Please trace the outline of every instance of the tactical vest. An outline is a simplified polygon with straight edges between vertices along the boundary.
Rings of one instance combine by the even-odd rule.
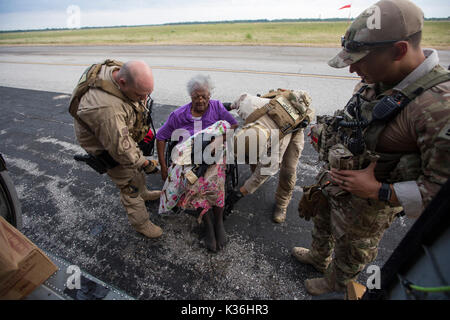
[[[122,94],[122,93],[112,81],[101,79],[97,76],[104,65],[108,66],[116,66],[120,67],[124,64],[119,61],[107,59],[102,63],[92,65],[85,70],[79,80],[78,83],[73,92],[69,104],[69,113],[88,131],[93,134],[93,132],[89,127],[77,114],[81,98],[89,89],[93,88],[100,89],[110,94],[119,98],[130,105],[131,105],[136,115],[136,123],[133,127],[129,129],[130,135],[136,142],[140,142],[149,131],[148,111],[144,105],[140,102],[138,108],[132,101]]]
[[[438,65],[427,74],[405,88],[390,95],[386,92],[381,93],[372,101],[362,101],[360,105],[361,114],[367,123],[362,132],[365,148],[359,156],[350,157],[352,163],[347,166],[356,170],[365,168],[372,160],[377,159],[377,165],[375,169],[375,177],[380,181],[391,183],[402,181],[416,180],[420,174],[421,170],[421,159],[419,153],[386,153],[376,152],[376,147],[380,135],[389,121],[393,119],[405,107],[413,100],[425,91],[439,84],[450,80],[450,72]],[[356,100],[357,95],[362,93],[367,89],[367,85],[361,88],[351,99],[344,110],[335,113],[333,118],[326,116],[319,119],[323,124],[319,134],[312,132],[313,140],[318,137],[318,147],[322,160],[328,160],[337,154],[342,154],[345,158],[349,158],[349,139],[345,138],[350,136],[352,132],[352,128],[348,128],[338,127],[337,120],[341,123],[350,123],[355,120],[354,111],[349,109],[356,104]],[[396,96],[395,100],[399,107],[397,111],[386,120],[378,120],[376,110],[380,108],[379,102],[384,98]],[[339,146],[345,146],[348,150],[333,150],[337,146],[337,149],[343,149]],[[329,153],[332,149],[334,153]],[[335,163],[337,159],[332,159]]]
[[[276,91],[272,91],[260,97],[265,98],[270,98],[269,103],[253,112],[246,118],[245,123],[246,125],[255,121],[266,114],[273,120],[280,130],[280,139],[300,127],[300,126],[305,120],[309,123],[310,120],[307,113],[309,107],[312,99],[305,93],[299,99],[294,95],[292,90],[279,89]]]

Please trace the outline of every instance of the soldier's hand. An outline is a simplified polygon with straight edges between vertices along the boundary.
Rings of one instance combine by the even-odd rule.
[[[158,163],[156,160],[152,160],[148,161],[148,159],[143,167],[144,172],[147,174],[154,174],[158,172],[159,171],[158,166],[157,168]]]
[[[340,170],[332,168],[330,172],[331,177],[333,181],[339,185],[342,189],[362,198],[378,199],[378,192],[381,186],[381,182],[377,181],[374,174],[374,170],[377,162],[371,162],[367,168],[360,170]]]

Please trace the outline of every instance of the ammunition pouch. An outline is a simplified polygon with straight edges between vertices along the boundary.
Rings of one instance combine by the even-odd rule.
[[[326,170],[322,170],[318,175],[316,178],[316,180],[321,188],[322,189],[322,193],[327,197],[331,197],[336,198],[348,195],[350,193],[347,191],[342,189],[337,185],[333,184],[332,181],[330,173]]]
[[[319,160],[324,161],[328,161],[328,153],[330,148],[338,142],[337,137],[337,133],[336,118],[333,116],[317,116],[317,124],[311,128],[311,132],[310,134],[311,138],[311,142],[314,148],[319,154]]]
[[[74,158],[77,162],[78,161],[84,162],[93,169],[100,174],[103,174],[107,172],[107,170],[112,169],[118,166],[120,164],[114,160],[109,154],[106,150],[100,154],[96,156],[92,155],[93,154],[79,155],[75,155]]]
[[[320,211],[324,210],[328,210],[329,205],[328,204],[328,200],[322,191],[320,184],[315,184],[309,186],[303,187],[303,195],[299,203],[298,210],[300,218],[302,218],[308,221],[313,217]]]
[[[328,156],[328,160],[330,168],[334,168],[340,170],[352,170],[357,168],[357,164],[354,163],[354,156],[345,146],[341,144],[337,144],[332,147],[329,151]]]

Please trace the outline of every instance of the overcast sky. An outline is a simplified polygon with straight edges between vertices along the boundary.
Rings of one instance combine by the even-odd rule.
[[[0,30],[20,30],[51,28],[106,26],[159,24],[175,22],[210,21],[234,20],[315,18],[330,18],[334,17],[347,18],[350,13],[353,18],[376,1],[372,0],[240,0],[108,0],[61,0],[57,1],[37,0],[0,0]],[[415,0],[414,2],[424,11],[425,17],[450,17],[450,0]],[[337,10],[346,4],[351,4],[351,9]]]

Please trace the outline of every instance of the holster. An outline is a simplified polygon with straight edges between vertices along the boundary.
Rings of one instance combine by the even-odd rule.
[[[321,186],[319,184],[316,184],[304,187],[303,188],[303,195],[299,203],[298,209],[300,218],[303,218],[308,221],[317,214],[320,210],[328,210],[328,200],[324,194],[323,194]]]
[[[107,172],[107,170],[114,168],[120,164],[114,160],[105,149],[101,154],[95,156],[91,154],[81,155],[75,155],[74,158],[77,161],[85,162],[88,165],[93,169],[100,174],[103,174]]]

